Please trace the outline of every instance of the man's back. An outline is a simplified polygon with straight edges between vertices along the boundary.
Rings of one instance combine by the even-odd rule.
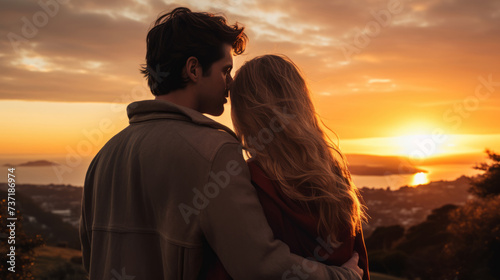
[[[203,236],[196,216],[209,199],[203,194],[203,187],[208,181],[212,162],[218,150],[225,144],[238,145],[236,139],[228,133],[217,129],[208,119],[204,120],[202,115],[184,107],[185,112],[191,113],[206,124],[193,120],[186,113],[182,113],[171,103],[160,101],[145,101],[132,104],[137,106],[128,112],[132,115],[130,125],[110,140],[97,155],[90,166],[86,177],[81,231],[82,235],[85,267],[90,270],[91,279],[111,279],[123,273],[143,279],[172,279],[176,278],[189,279],[197,279],[202,264],[203,246]]]

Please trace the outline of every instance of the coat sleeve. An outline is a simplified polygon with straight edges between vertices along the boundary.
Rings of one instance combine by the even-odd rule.
[[[241,152],[241,145],[229,143],[222,146],[218,151],[214,159],[207,183],[202,190],[209,199],[208,205],[200,214],[200,225],[207,241],[218,256],[228,273],[235,279],[315,279],[360,280],[359,276],[352,270],[343,267],[327,266],[290,253],[289,247],[281,241],[274,239],[272,231],[268,224],[254,187],[251,184],[249,170]]]

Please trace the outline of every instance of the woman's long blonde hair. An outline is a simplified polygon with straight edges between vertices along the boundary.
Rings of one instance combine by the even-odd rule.
[[[265,55],[246,62],[239,70],[231,86],[231,94],[232,118],[236,133],[242,142],[250,157],[254,158],[270,178],[279,181],[283,191],[287,196],[305,206],[308,211],[319,218],[318,233],[325,238],[329,238],[335,242],[341,231],[347,229],[352,236],[361,229],[361,221],[366,221],[366,209],[360,202],[361,197],[358,190],[352,182],[344,157],[337,146],[331,141],[321,128],[311,100],[308,88],[297,66],[287,56]]]

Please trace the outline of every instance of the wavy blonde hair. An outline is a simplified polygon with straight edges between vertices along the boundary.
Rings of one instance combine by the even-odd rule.
[[[287,56],[275,55],[264,55],[246,62],[238,71],[230,89],[231,94],[232,118],[236,133],[246,150],[248,156],[254,158],[271,179],[279,181],[281,188],[286,195],[303,206],[312,214],[319,218],[318,232],[322,237],[329,238],[335,243],[341,231],[346,230],[353,236],[361,229],[361,222],[366,220],[367,216],[358,190],[353,183],[344,157],[337,146],[328,137],[321,128],[313,106],[308,88],[297,66]]]

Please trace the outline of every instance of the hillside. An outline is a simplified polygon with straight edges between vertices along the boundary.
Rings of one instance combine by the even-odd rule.
[[[374,229],[380,226],[401,225],[407,228],[425,220],[432,210],[441,206],[448,204],[462,205],[472,196],[466,191],[470,186],[470,178],[463,176],[453,181],[437,181],[415,187],[404,186],[397,190],[366,188],[360,190],[368,208],[368,213],[371,217],[368,224],[364,226],[365,236],[369,236]]]
[[[63,203],[58,200],[67,197],[67,191],[74,192],[68,188],[64,189],[60,192],[48,189],[45,191],[48,195],[46,202],[49,206],[45,206],[44,203],[40,203],[33,199],[33,192],[27,190],[33,190],[46,188],[48,186],[38,186],[33,188],[29,187],[25,190],[21,184],[16,187],[16,209],[24,216],[23,227],[26,233],[30,236],[41,235],[46,244],[52,245],[67,246],[71,248],[80,249],[80,244],[78,230],[69,220],[65,220],[65,217],[57,214],[58,212],[52,213],[51,211],[47,211],[47,207],[53,207],[53,205],[58,205],[62,206]],[[7,193],[4,188],[5,184],[0,186],[0,197],[7,197]],[[67,205],[74,203],[74,201],[68,200]]]

